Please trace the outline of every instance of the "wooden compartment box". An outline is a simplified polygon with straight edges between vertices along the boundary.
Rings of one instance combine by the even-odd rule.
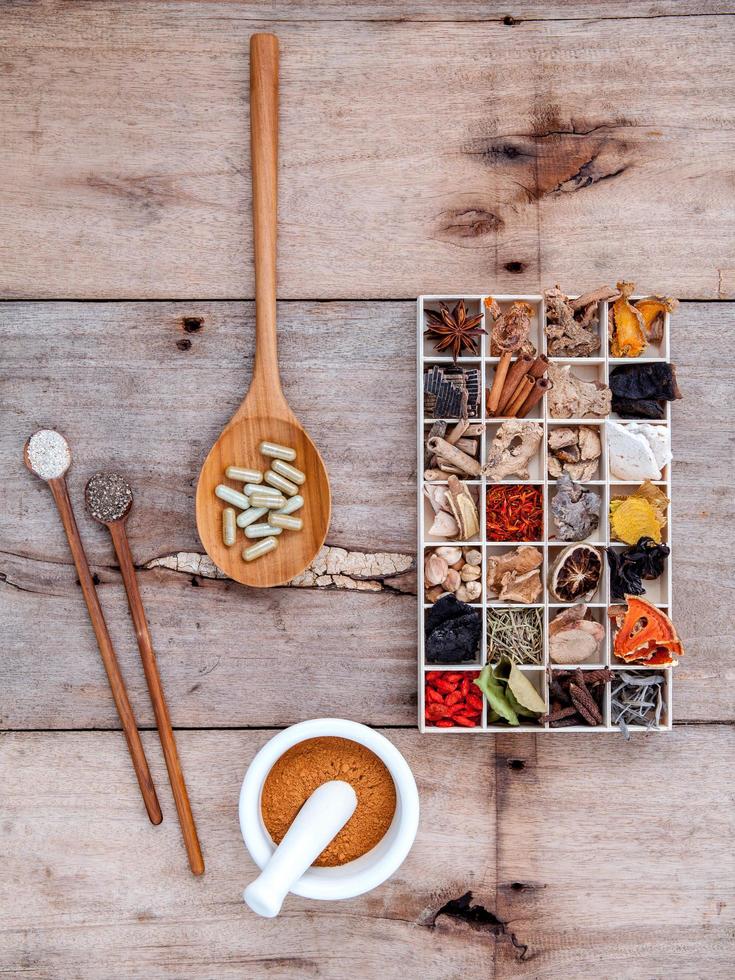
[[[542,576],[543,592],[537,604],[502,603],[488,596],[486,573],[487,553],[507,551],[519,543],[488,542],[485,524],[485,495],[492,482],[485,478],[465,479],[479,502],[481,533],[470,542],[457,542],[428,535],[433,513],[424,493],[425,439],[434,420],[457,421],[445,415],[424,416],[424,372],[435,366],[452,367],[453,357],[437,355],[426,333],[425,309],[438,309],[441,302],[453,306],[463,298],[470,316],[481,312],[486,333],[478,337],[479,356],[460,356],[457,365],[478,370],[480,387],[476,412],[469,417],[487,424],[480,441],[480,462],[484,464],[495,430],[502,420],[486,416],[486,398],[499,358],[490,356],[489,324],[485,325],[485,295],[458,294],[422,296],[417,300],[418,468],[418,720],[420,731],[429,733],[478,732],[502,733],[581,732],[621,732],[611,717],[611,684],[607,683],[602,703],[603,725],[556,728],[540,723],[513,725],[488,723],[486,699],[479,727],[438,727],[424,723],[425,675],[428,671],[478,671],[487,661],[487,610],[508,605],[524,610],[536,606],[543,611],[543,653],[540,665],[520,665],[549,707],[547,671],[565,667],[550,663],[548,651],[548,623],[566,604],[557,602],[548,590],[548,574],[556,553],[569,542],[556,542],[550,533],[549,494],[553,494],[556,481],[548,476],[548,433],[554,426],[583,424],[599,428],[603,452],[594,478],[584,484],[599,493],[602,499],[599,529],[587,540],[602,551],[608,547],[623,549],[626,545],[610,540],[609,500],[639,485],[639,481],[627,484],[611,476],[608,461],[607,418],[556,419],[549,416],[545,397],[526,417],[541,421],[544,429],[541,447],[529,467],[529,481],[514,476],[499,483],[533,483],[544,489],[544,538],[536,544],[543,554]],[[472,606],[482,611],[483,625],[481,644],[475,661],[456,665],[426,664],[424,654],[424,619],[431,606],[424,601],[424,554],[427,549],[457,543],[482,551],[482,595]],[[606,611],[610,605],[607,561],[596,595],[587,603],[589,615],[605,626],[606,634],[597,662],[581,664],[582,671],[607,666],[614,672],[655,671],[664,675],[661,722],[653,731],[672,730],[672,668],[625,665],[613,656],[613,629]],[[607,384],[610,372],[617,364],[669,360],[670,317],[667,313],[662,344],[648,346],[644,357],[615,359],[609,353],[607,321],[608,303],[601,302],[599,312],[601,346],[597,356],[576,358],[552,357],[555,362],[572,365],[572,372],[587,380],[597,379]],[[540,353],[546,353],[546,316],[543,295],[493,295],[503,310],[514,301],[526,301],[535,308],[530,338]],[[673,548],[660,579],[645,582],[645,597],[671,615]],[[658,485],[671,500],[671,463],[667,464]],[[671,504],[663,539],[671,548]],[[671,405],[667,402],[665,420],[651,424],[670,427]],[[613,413],[608,417],[623,424],[633,421],[620,419]],[[642,726],[629,726],[631,732],[648,730]]]

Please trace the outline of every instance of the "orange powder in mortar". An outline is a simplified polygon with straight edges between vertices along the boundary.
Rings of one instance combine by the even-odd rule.
[[[266,778],[261,795],[261,811],[265,826],[276,844],[280,843],[303,804],[319,786],[331,780],[341,780],[352,784],[357,796],[356,809],[350,819],[314,862],[315,866],[337,866],[356,859],[371,850],[383,837],[391,824],[396,809],[396,794],[394,782],[386,766],[371,750],[352,740],[339,737],[318,737],[303,741],[287,750],[276,762]]]

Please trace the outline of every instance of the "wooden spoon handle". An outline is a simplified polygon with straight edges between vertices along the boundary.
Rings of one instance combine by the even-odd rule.
[[[118,521],[108,525],[112,538],[126,590],[143,667],[155,716],[183,838],[192,872],[196,875],[204,873],[204,863],[173,731],[154,652],[150,632],[141,597],[124,521]]]
[[[96,591],[74,515],[65,479],[62,477],[48,481],[58,508],[68,541],[113,697],[123,730],[146,809],[151,822],[157,825],[162,821],[162,815],[149,768],[137,727],[134,715]]]
[[[253,34],[250,40],[250,101],[253,216],[256,302],[256,350],[251,395],[281,395],[277,353],[276,312],[277,193],[278,147],[278,89],[279,49],[277,37],[271,34]]]

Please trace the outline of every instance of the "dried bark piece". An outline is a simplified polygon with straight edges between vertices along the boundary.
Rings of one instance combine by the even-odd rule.
[[[610,351],[613,357],[635,357],[640,355],[644,350],[647,344],[643,314],[630,303],[629,298],[635,287],[635,283],[625,282],[618,282],[618,287],[620,295],[609,309],[609,327]]]
[[[543,424],[534,421],[512,420],[503,423],[499,426],[489,450],[488,459],[482,469],[482,473],[494,481],[499,481],[514,474],[522,479],[529,479],[528,463],[537,451],[543,435]]]
[[[599,516],[601,505],[600,495],[573,482],[568,473],[562,473],[558,480],[556,493],[551,497],[551,510],[559,539],[565,541],[581,541],[589,536],[599,525]]]
[[[603,418],[609,414],[612,396],[609,388],[600,381],[585,381],[571,372],[571,365],[560,365],[552,361],[548,365],[548,375],[554,386],[547,394],[547,404],[551,418]]]
[[[557,286],[544,292],[547,322],[545,329],[548,341],[547,346],[549,354],[553,356],[582,357],[590,356],[600,349],[601,343],[596,322],[594,330],[590,328],[599,301],[593,298],[586,301],[579,309],[580,313],[579,317],[575,316],[576,311],[570,300]]]

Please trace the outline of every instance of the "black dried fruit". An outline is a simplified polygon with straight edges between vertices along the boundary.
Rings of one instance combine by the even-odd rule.
[[[610,372],[609,382],[612,393],[612,410],[623,418],[639,418],[662,419],[665,415],[665,403],[682,397],[677,384],[675,365],[663,362],[646,363],[619,365]]]
[[[653,580],[663,575],[665,560],[671,552],[666,544],[659,544],[649,537],[641,537],[637,544],[619,551],[612,548],[607,548],[607,556],[610,573],[610,595],[612,600],[621,600],[627,595],[642,595],[646,592],[642,580]]]
[[[431,608],[426,616],[425,627],[425,657],[427,662],[432,663],[453,664],[476,659],[482,630],[482,613],[471,606],[456,599],[455,595],[449,594],[440,598]]]

